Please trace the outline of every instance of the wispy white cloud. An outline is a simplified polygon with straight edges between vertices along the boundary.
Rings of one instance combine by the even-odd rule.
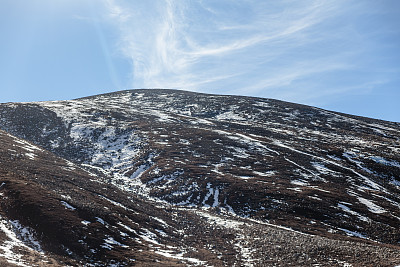
[[[109,11],[109,17],[120,30],[119,48],[124,55],[132,61],[132,86],[144,88],[177,88],[209,92],[217,88],[221,92],[265,96],[296,100],[292,98],[307,99],[332,94],[335,90],[334,86],[318,84],[320,77],[332,75],[341,71],[350,71],[356,67],[354,63],[364,46],[358,46],[361,41],[352,39],[351,28],[340,22],[341,17],[359,7],[346,1],[323,1],[319,0],[299,1],[258,1],[174,1],[170,0],[158,1],[139,1],[105,0]],[[318,91],[310,95],[310,89]],[[348,85],[343,88],[355,88]]]
[[[109,16],[114,19],[121,23],[127,22],[128,20],[131,16],[129,12],[124,11],[122,6],[118,5],[115,0],[104,0],[107,7],[108,13]]]

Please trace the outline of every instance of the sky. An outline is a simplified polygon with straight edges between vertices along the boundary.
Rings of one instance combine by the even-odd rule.
[[[172,88],[207,93],[243,95],[278,99],[356,115],[400,122],[400,1],[394,0],[280,0],[77,0],[0,0],[0,102],[22,102],[71,99],[103,93],[134,88]]]

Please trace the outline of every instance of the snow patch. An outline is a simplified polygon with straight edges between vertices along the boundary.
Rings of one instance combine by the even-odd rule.
[[[305,186],[309,185],[308,183],[302,180],[292,180],[290,183],[294,185],[301,186]]]
[[[135,233],[137,232],[131,228],[128,226],[127,226],[124,224],[120,222],[117,224],[121,226],[130,232]]]
[[[210,213],[200,210],[195,213],[207,219],[208,222],[216,224],[225,228],[229,228],[236,229],[240,227],[240,226],[244,226],[247,224],[244,222],[238,221],[222,217],[219,217],[215,215],[211,215]]]
[[[31,153],[25,153],[25,156],[32,160],[34,160],[36,156],[35,154]]]
[[[100,246],[106,249],[111,250],[113,249],[113,246],[119,246],[124,248],[128,248],[128,246],[124,245],[117,241],[112,237],[108,236],[105,240],[104,238],[104,243]]]
[[[381,214],[387,212],[386,210],[379,206],[375,204],[371,201],[361,197],[357,197],[360,203],[365,204],[363,205],[367,206],[368,210],[373,213],[377,214]]]
[[[22,226],[18,220],[12,220],[14,221],[10,221],[10,222],[13,227],[15,232],[24,243],[35,250],[38,251],[42,252],[42,250],[40,244],[35,237],[35,235],[34,230],[28,227],[26,227]]]
[[[230,120],[243,121],[247,120],[247,119],[243,117],[238,114],[237,114],[232,111],[227,111],[227,112],[220,114],[216,116],[215,117],[216,120]]]
[[[101,223],[101,224],[105,225],[105,221],[102,219],[98,217],[95,217],[97,222]]]
[[[77,209],[66,202],[65,201],[61,201],[61,203],[66,209],[73,210],[73,211]]]
[[[274,176],[276,173],[275,171],[267,171],[265,172],[253,171],[254,174],[259,176],[268,177]]]
[[[372,157],[368,157],[377,163],[388,166],[392,166],[395,167],[400,168],[400,163],[399,163],[395,161],[388,160],[381,157],[374,156],[370,156]]]
[[[347,230],[349,229],[337,228],[340,230],[345,232],[347,234],[345,235],[357,237],[365,239],[369,239],[364,235],[363,235],[360,233],[353,231]]]
[[[192,258],[184,257],[184,253],[177,253],[171,250],[165,250],[159,249],[154,252],[165,257],[176,259],[180,259],[178,260],[190,262],[191,265],[202,266],[208,266],[206,261],[202,261],[198,259]]]
[[[349,214],[356,216],[361,220],[367,222],[370,220],[366,217],[359,214],[359,213],[352,210],[347,206],[350,204],[342,202],[337,204],[338,208],[339,208],[343,211]]]
[[[142,228],[140,233],[139,236],[144,240],[150,243],[161,246],[161,245],[157,240],[157,235],[154,233],[148,230],[149,229]]]
[[[23,254],[19,254],[17,249],[15,248],[21,247],[19,248],[31,249],[26,245],[18,238],[16,233],[15,232],[11,230],[11,225],[5,221],[1,219],[0,222],[0,230],[5,234],[8,239],[9,240],[4,241],[0,246],[1,256],[5,258],[5,260],[11,264],[14,264],[18,266],[24,266],[28,267],[23,260]]]

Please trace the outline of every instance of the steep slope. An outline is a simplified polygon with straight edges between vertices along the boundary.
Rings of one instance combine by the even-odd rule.
[[[0,131],[0,170],[1,218],[0,225],[1,235],[0,256],[10,264],[35,267],[35,263],[61,265],[111,266],[129,266],[138,262],[142,264],[180,266],[188,260],[197,261],[183,256],[179,260],[163,256],[154,252],[153,242],[165,246],[172,244],[180,248],[169,246],[170,253],[178,254],[185,250],[185,244],[181,241],[179,225],[171,220],[171,215],[164,210],[125,193],[114,186],[100,182],[96,176],[83,170],[69,161],[59,158],[37,146]]]
[[[310,235],[252,220],[239,218],[230,214],[212,214],[212,210],[169,206],[165,203],[155,203],[138,199],[114,187],[99,181],[96,176],[81,169],[69,161],[59,158],[37,146],[0,131],[0,195],[2,200],[0,207],[0,266],[201,266],[245,266],[286,265],[307,266],[314,264],[336,266],[341,266],[345,263],[357,266],[392,266],[400,261],[399,250],[378,244],[369,245],[353,241],[341,241]]]
[[[192,214],[201,207],[224,213],[257,219],[261,222],[287,226],[300,231],[335,238],[339,235],[366,242],[377,241],[398,246],[400,241],[400,231],[398,227],[400,216],[400,124],[352,116],[270,99],[209,95],[170,90],[130,90],[74,100],[32,103],[9,103],[0,105],[0,128],[43,147],[95,174],[97,183],[118,188],[129,199],[137,195],[146,203],[153,201],[159,205],[173,204],[174,209]],[[246,240],[252,244],[258,242]],[[257,249],[253,254],[261,253]]]

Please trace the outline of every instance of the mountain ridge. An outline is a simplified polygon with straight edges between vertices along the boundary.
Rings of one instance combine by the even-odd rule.
[[[210,213],[204,223],[217,222],[218,215],[228,220],[243,220],[257,230],[263,223],[310,234],[334,240],[343,239],[374,245],[378,241],[397,249],[400,241],[400,233],[397,227],[400,216],[400,134],[400,124],[339,113],[303,105],[276,100],[250,97],[212,95],[176,90],[141,89],[127,90],[63,101],[50,101],[31,103],[0,103],[0,128],[42,147],[69,161],[92,174],[100,183],[113,185],[118,190],[152,205],[172,207],[186,216],[194,216],[201,221],[198,214]],[[255,267],[263,263],[260,248],[241,254],[233,248],[229,248],[235,257],[224,256],[226,262],[213,260],[211,265],[239,264],[253,258]],[[236,227],[218,231],[234,231],[235,242],[253,244],[259,242],[248,238],[240,239]],[[308,265],[313,259],[309,256],[301,261],[286,253],[292,263]],[[224,240],[207,237],[225,248]],[[355,263],[364,260],[338,256]],[[207,262],[207,257],[196,255],[200,262]],[[191,261],[181,259],[187,266]],[[206,254],[211,257],[213,249]],[[258,226],[249,220],[256,220]],[[193,224],[191,230],[198,229]]]
[[[283,100],[271,98],[262,97],[258,96],[252,96],[229,94],[216,94],[203,92],[199,92],[181,89],[173,89],[153,88],[149,89],[143,88],[137,89],[128,89],[98,94],[93,95],[89,96],[85,96],[71,99],[72,100],[60,100],[63,101],[80,100],[84,99],[88,99],[116,94],[130,93],[137,92],[142,92],[148,90],[148,91],[169,92],[179,92],[187,94],[194,94],[206,96],[212,96],[233,97],[246,98],[250,99],[269,100],[275,101],[292,105],[296,105],[301,106],[308,108],[318,109],[322,111],[326,111],[346,116],[351,117],[362,119],[372,120],[385,122],[400,125],[400,122],[393,121],[364,116],[360,115],[351,114],[339,111],[334,111],[324,108],[314,106],[307,104],[302,104]],[[50,100],[46,101],[41,101],[25,102],[28,103],[35,103],[46,102],[61,101],[59,100]],[[19,103],[17,102],[9,102],[12,103]]]

